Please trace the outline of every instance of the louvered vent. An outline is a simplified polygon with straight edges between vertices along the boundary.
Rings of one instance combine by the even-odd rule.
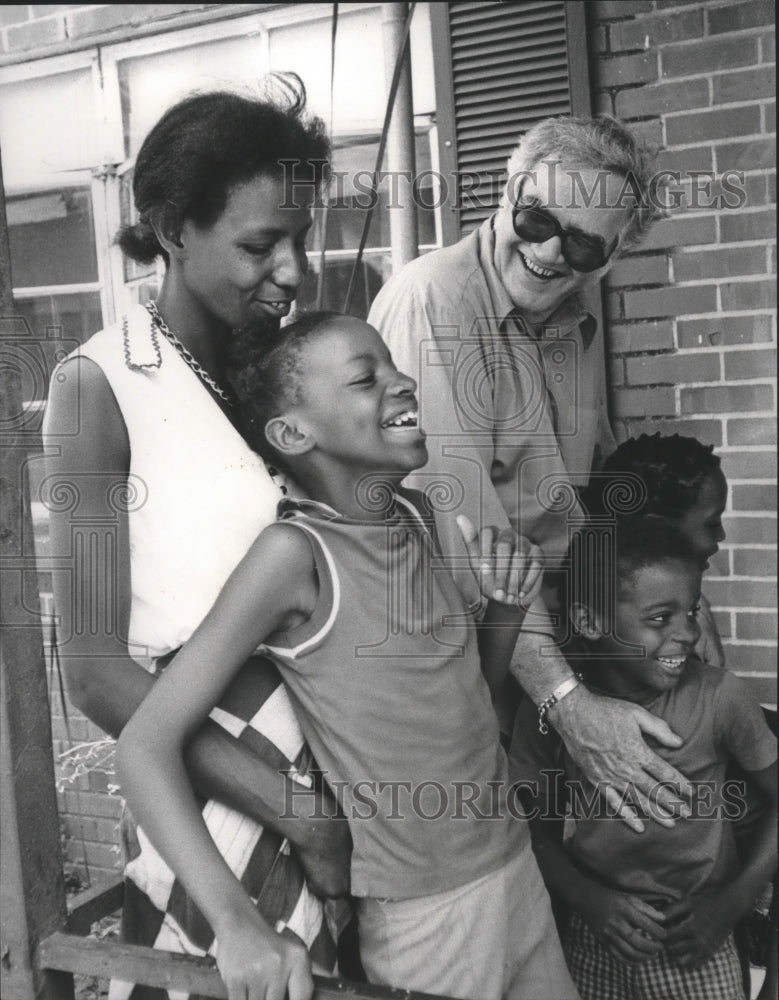
[[[520,2],[452,2],[448,4],[457,160],[457,168],[460,173],[460,225],[463,235],[476,227],[496,208],[505,179],[506,160],[522,133],[543,117],[571,113],[565,4],[548,0]]]

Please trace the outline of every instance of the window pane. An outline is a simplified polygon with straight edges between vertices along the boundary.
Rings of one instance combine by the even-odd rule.
[[[389,254],[375,254],[363,257],[355,279],[349,314],[364,319],[366,318],[372,302],[390,272]],[[346,295],[354,263],[353,259],[343,258],[334,260],[327,260],[325,265],[324,286],[322,308],[339,312],[344,311]],[[316,302],[320,259],[314,255],[309,261],[309,272],[299,292],[296,301],[299,309],[314,309]]]
[[[7,203],[8,224],[11,253],[13,282],[16,288],[91,282],[98,280],[95,240],[90,193],[84,189],[65,189],[60,191],[10,198]]]
[[[435,244],[435,192],[432,184],[429,134],[426,130],[416,135],[416,173],[422,182],[416,190],[406,178],[389,178],[385,175],[380,181],[375,200],[371,195],[371,184],[378,148],[378,137],[351,141],[339,139],[333,151],[333,174],[327,223],[327,246],[328,250],[355,249],[359,246],[367,208],[375,201],[366,247],[373,248],[390,246],[390,214],[413,198],[416,204],[420,246]],[[309,243],[312,248],[321,246],[323,219],[319,208],[315,213],[315,228]]]
[[[122,99],[126,155],[130,157],[136,154],[145,136],[165,110],[189,93],[197,90],[236,89],[252,89],[268,69],[262,60],[259,35],[245,35],[184,48],[175,48],[155,54],[126,60],[119,64],[119,75]]]
[[[90,71],[85,69],[74,72],[50,75],[31,80],[5,84],[0,87],[0,143],[2,154],[4,182],[7,193],[47,186],[63,172],[94,167],[100,163],[98,152],[98,126]]]
[[[26,318],[45,358],[47,372],[52,373],[55,364],[104,325],[98,291],[79,293],[37,296],[33,298],[17,299],[14,304],[16,312]]]

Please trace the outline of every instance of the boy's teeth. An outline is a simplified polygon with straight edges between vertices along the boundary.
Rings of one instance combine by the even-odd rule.
[[[662,663],[672,667],[676,667],[681,666],[685,661],[687,657],[683,656],[681,657],[672,658],[662,657],[658,657],[658,660]]]
[[[392,421],[388,421],[384,426],[391,427],[401,427],[410,425],[415,426],[417,421],[417,411],[409,411],[400,415]]]

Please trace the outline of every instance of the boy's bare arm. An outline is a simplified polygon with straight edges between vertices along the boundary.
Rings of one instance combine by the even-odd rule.
[[[184,766],[184,748],[253,650],[277,629],[290,627],[307,618],[317,596],[312,554],[307,542],[292,529],[276,524],[264,532],[230,577],[211,611],[153,687],[120,735],[117,747],[117,768],[123,792],[137,819],[213,929],[219,942],[218,965],[226,983],[246,983],[262,995],[270,982],[304,983],[299,995],[309,995],[309,967],[305,949],[283,939],[262,921],[247,893],[219,853],[207,830]]]

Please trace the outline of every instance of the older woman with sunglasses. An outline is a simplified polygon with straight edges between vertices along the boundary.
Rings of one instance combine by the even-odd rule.
[[[477,524],[507,524],[543,548],[550,567],[560,562],[571,529],[583,516],[576,493],[615,445],[607,414],[603,340],[583,296],[602,279],[622,250],[637,242],[660,214],[653,193],[653,155],[627,126],[605,114],[593,119],[558,118],[542,120],[526,133],[508,161],[508,180],[499,209],[476,230],[457,243],[414,260],[388,282],[375,301],[368,319],[385,337],[397,365],[418,380],[422,424],[428,435],[429,464],[415,476],[415,485]],[[627,788],[643,802],[651,795],[654,817],[665,823],[683,807],[687,781],[645,745],[646,732],[667,746],[679,742],[663,722],[634,706],[598,698],[579,684],[548,638],[541,608],[532,609],[515,656],[514,676],[539,707],[539,722],[553,721],[575,758],[632,826],[643,826],[622,795]],[[441,520],[442,544],[458,564],[459,541]],[[498,706],[504,728],[510,722],[511,704]],[[666,781],[674,791],[657,789]]]

